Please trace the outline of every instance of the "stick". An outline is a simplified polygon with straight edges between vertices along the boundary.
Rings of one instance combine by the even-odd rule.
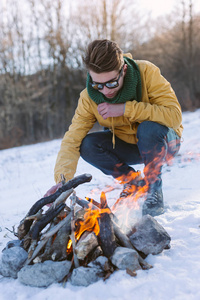
[[[38,254],[45,245],[47,243],[48,239],[49,238],[45,239],[38,244],[33,253],[31,257],[28,259],[27,260],[25,263],[25,265],[27,265],[31,263],[32,261]]]
[[[42,198],[35,203],[30,209],[26,217],[29,217],[30,215],[34,215],[45,205],[49,204],[53,202],[64,192],[71,189],[72,188],[74,188],[83,183],[91,181],[92,177],[90,174],[82,174],[70,180],[62,186],[53,194],[49,196],[45,197]],[[21,241],[24,237],[28,232],[33,222],[33,220],[25,220],[25,217],[20,223],[19,227],[18,228],[18,237]]]
[[[98,210],[99,209],[96,205],[91,202],[89,202],[76,196],[76,203],[78,204],[83,208],[94,210]]]
[[[72,241],[73,253],[74,258],[74,262],[75,268],[79,267],[79,262],[77,256],[75,252],[76,243],[75,238],[75,214],[74,210],[76,203],[76,194],[74,190],[72,197],[71,195],[71,210],[72,214],[71,219],[71,233],[70,237]]]
[[[93,199],[88,197],[85,197],[85,199],[89,202],[93,204],[99,208],[101,208],[101,204]]]
[[[55,210],[50,211],[45,215],[37,222],[36,223],[31,229],[29,233],[30,233],[30,235],[33,240],[37,240],[40,232],[48,223],[52,220],[65,208],[65,204],[63,203],[62,202],[59,206],[54,209]]]
[[[46,233],[42,235],[41,240],[46,239],[47,237],[47,239],[52,236],[56,233],[57,233],[57,231],[67,223],[68,223],[72,216],[72,215],[71,211],[67,216],[56,225],[50,230]]]
[[[61,203],[65,202],[68,197],[70,196],[73,191],[72,187],[71,189],[64,192],[56,199],[53,205],[53,209],[54,208]]]

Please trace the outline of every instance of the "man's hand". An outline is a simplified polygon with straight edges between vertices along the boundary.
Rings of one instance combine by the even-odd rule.
[[[124,103],[120,104],[112,104],[105,102],[98,105],[98,110],[99,114],[103,117],[104,120],[108,118],[109,117],[115,117],[122,116],[124,113],[124,109],[125,105]]]
[[[55,193],[58,189],[59,188],[63,185],[62,184],[61,182],[53,186],[45,193],[44,197],[50,196],[50,195]]]

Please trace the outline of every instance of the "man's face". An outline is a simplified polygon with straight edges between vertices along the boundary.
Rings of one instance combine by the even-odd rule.
[[[120,89],[122,88],[124,80],[124,77],[126,73],[127,65],[124,65],[123,68],[120,78],[119,79],[120,72],[115,70],[113,71],[100,73],[96,73],[90,70],[89,72],[93,82],[98,83],[105,83],[117,80],[119,78],[118,84],[120,84],[115,88],[109,88],[104,85],[103,88],[98,90],[100,92],[106,97],[111,99],[116,96]]]

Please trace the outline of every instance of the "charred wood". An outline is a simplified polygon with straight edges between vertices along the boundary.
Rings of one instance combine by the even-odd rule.
[[[94,210],[98,210],[99,209],[94,203],[90,202],[87,201],[76,196],[76,203],[82,207],[83,208]]]
[[[67,246],[71,232],[71,214],[69,214],[66,218],[65,223],[59,230],[56,235],[56,237],[52,244],[50,253],[52,260],[60,260],[67,259]],[[46,257],[45,260],[47,259]]]
[[[113,223],[111,219],[110,214],[106,213],[102,213],[100,216],[99,221],[100,231],[98,236],[99,238],[99,243],[103,251],[104,255],[108,258],[113,254],[115,249],[117,248],[117,244],[115,240],[115,237],[113,227]]]
[[[29,258],[26,263],[26,264],[30,264],[32,261],[32,260],[36,258],[40,252],[45,246],[47,243],[48,242],[47,252],[46,253],[46,257],[50,258],[49,257],[49,251],[48,247],[51,247],[52,245],[52,239],[53,235],[57,233],[62,226],[64,226],[68,224],[69,221],[71,227],[71,212],[66,218],[61,221],[56,225],[52,227],[51,225],[50,227],[51,229],[46,233],[42,235],[42,236],[39,243],[35,249],[31,257],[29,254]],[[40,260],[43,261],[46,259],[46,258],[41,255]],[[51,251],[50,249],[50,253],[51,255]]]
[[[89,202],[93,204],[98,208],[101,208],[101,203],[98,202],[91,198],[87,197],[84,198]]]
[[[71,220],[71,233],[70,237],[72,241],[73,253],[74,260],[74,264],[75,268],[78,268],[79,267],[79,263],[75,250],[76,245],[75,230],[75,213],[74,209],[76,204],[76,194],[74,190],[72,197],[71,195],[71,213],[72,211]]]
[[[42,198],[35,203],[31,208],[28,213],[26,217],[28,217],[32,215],[34,215],[45,205],[49,204],[53,202],[64,192],[71,189],[72,188],[74,188],[83,183],[91,181],[92,177],[90,174],[82,174],[82,175],[75,177],[74,178],[70,180],[61,187],[53,194],[49,196],[45,197]],[[18,237],[19,239],[23,239],[26,234],[27,234],[33,222],[33,220],[27,220],[23,219],[20,223],[20,224],[18,228]]]
[[[55,209],[50,211],[46,214],[32,227],[30,231],[30,235],[33,240],[37,240],[39,236],[39,234],[44,227],[49,223],[65,208],[65,204],[63,203],[62,203],[55,208]]]
[[[102,192],[100,198],[100,205],[101,209],[108,208],[108,206],[106,196],[104,192]]]
[[[42,235],[41,240],[46,239],[47,239],[52,236],[60,230],[60,228],[61,228],[66,225],[68,224],[69,220],[71,220],[71,211],[67,216],[67,217],[62,220],[50,230],[46,233]]]

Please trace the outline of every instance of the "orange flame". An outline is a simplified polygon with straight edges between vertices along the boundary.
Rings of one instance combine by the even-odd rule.
[[[117,206],[122,205],[128,207],[126,208],[131,208],[138,209],[139,207],[138,200],[143,197],[145,197],[146,193],[147,193],[149,188],[149,184],[154,183],[157,179],[161,171],[161,167],[164,163],[165,154],[166,150],[164,146],[154,159],[153,161],[148,164],[144,167],[144,178],[142,178],[141,173],[140,171],[134,172],[136,171],[130,171],[127,175],[123,175],[117,178],[118,181],[122,184],[130,183],[131,184],[127,184],[127,188],[125,187],[124,191],[127,191],[128,196],[123,197],[123,196],[118,199],[113,206],[112,210],[115,211],[120,207]],[[141,186],[136,184],[138,181],[143,179],[145,183]],[[168,160],[172,158],[168,157]]]
[[[77,231],[76,229],[75,236],[77,240],[81,237],[81,236],[83,232],[88,231],[92,231],[97,235],[98,235],[100,230],[98,220],[99,219],[101,214],[104,213],[110,213],[110,210],[107,208],[99,210],[97,209],[93,210],[89,208],[90,209],[86,209],[86,213],[84,215],[84,220],[79,221]]]

